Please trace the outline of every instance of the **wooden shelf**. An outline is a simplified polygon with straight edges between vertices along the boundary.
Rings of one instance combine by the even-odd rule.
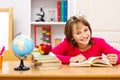
[[[62,22],[59,22],[58,17],[58,13],[57,15],[58,11],[58,6],[57,4],[58,0],[30,0],[30,23],[29,21],[30,27],[29,26],[30,30],[30,36],[33,40],[34,38],[34,26],[43,26],[50,25],[51,27],[51,36],[52,34],[51,39],[51,43],[54,48],[55,44],[54,40],[57,38],[64,39],[65,35],[64,37],[64,29],[66,22],[67,21],[63,21],[59,20]],[[67,0],[67,5],[66,3],[67,9],[67,13],[66,11],[67,15],[65,16],[67,16],[67,20],[73,15],[75,15],[75,9],[76,9],[75,5],[76,1],[74,0]],[[39,16],[35,15],[37,14],[41,11],[39,11],[41,5],[43,5],[43,9],[45,13],[44,20],[45,18],[45,22],[37,22],[35,21],[39,19]],[[54,22],[51,21],[50,23],[50,17],[49,12],[50,10],[54,10],[55,11],[54,18],[55,18]],[[36,33],[39,34],[40,36],[40,33]],[[63,5],[64,7],[66,6],[64,5]],[[63,0],[59,0],[61,1]]]
[[[40,25],[38,24],[43,25],[65,25],[67,23],[65,22],[31,22],[31,25],[38,25],[36,24]]]

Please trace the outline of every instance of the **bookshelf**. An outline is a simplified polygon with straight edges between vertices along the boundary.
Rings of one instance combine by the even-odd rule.
[[[64,38],[64,28],[66,21],[58,21],[58,4],[57,2],[62,0],[30,0],[30,23],[29,34],[32,38],[34,41],[34,28],[36,25],[39,26],[51,26],[51,44],[53,48],[55,45],[55,41],[53,40],[58,39],[59,39],[63,40]],[[73,15],[77,13],[75,13],[76,6],[75,8],[76,0],[63,0],[61,1],[66,1],[67,3],[67,12],[66,16],[67,14],[67,19]],[[40,9],[41,5],[43,9],[45,14],[44,17],[45,22],[44,20],[44,22],[40,21],[35,21],[38,19],[39,19],[40,16],[36,15],[40,13]],[[53,17],[52,21],[51,18],[51,17]]]

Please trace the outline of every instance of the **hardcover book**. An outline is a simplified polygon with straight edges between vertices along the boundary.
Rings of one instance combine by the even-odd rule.
[[[66,0],[64,2],[64,22],[67,22],[68,14],[68,1]]]
[[[59,69],[61,66],[61,61],[51,52],[47,55],[42,55],[38,52],[33,52],[32,55],[32,62],[33,62],[35,67],[39,69]]]
[[[61,0],[60,6],[61,10],[61,14],[60,12],[61,16],[61,22],[64,22],[64,0]]]
[[[61,4],[60,0],[58,0],[57,3],[57,18],[58,22],[61,22]]]

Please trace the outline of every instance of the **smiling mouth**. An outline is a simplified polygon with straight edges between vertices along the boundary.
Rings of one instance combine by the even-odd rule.
[[[87,37],[80,40],[80,41],[84,42],[88,41],[88,38],[90,37]]]

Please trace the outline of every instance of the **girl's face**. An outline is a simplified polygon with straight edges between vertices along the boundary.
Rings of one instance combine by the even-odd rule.
[[[73,39],[77,42],[78,46],[83,46],[88,45],[89,42],[91,37],[91,33],[87,25],[86,27],[84,24],[80,23],[77,24],[75,24],[72,29],[73,33],[72,36],[73,34]]]

